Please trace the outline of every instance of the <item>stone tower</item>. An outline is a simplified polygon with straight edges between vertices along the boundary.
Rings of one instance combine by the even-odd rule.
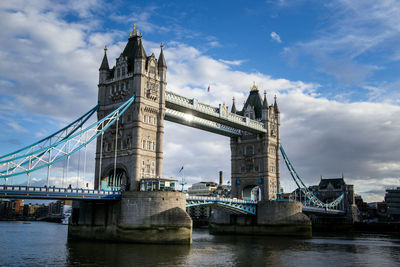
[[[114,110],[134,94],[136,95],[135,101],[118,120],[118,132],[116,122],[102,135],[98,137],[96,149],[95,182],[95,188],[107,186],[112,188],[121,186],[122,190],[137,191],[140,179],[148,177],[160,177],[162,173],[163,145],[166,79],[167,68],[163,53],[163,44],[158,59],[152,54],[147,57],[142,42],[142,35],[134,28],[122,53],[116,60],[116,65],[110,69],[105,48],[104,57],[99,70],[98,101],[100,106],[97,114],[99,120]],[[115,164],[115,153],[117,159]]]
[[[242,111],[237,111],[234,101],[232,107],[232,112],[236,113],[249,118],[263,123],[267,133],[265,134],[255,134],[244,132],[243,137],[231,137],[231,170],[232,176],[231,180],[232,188],[232,197],[248,199],[267,200],[276,199],[280,188],[280,160],[279,153],[280,141],[280,112],[275,98],[274,104],[269,106],[267,100],[265,91],[263,100],[260,94],[257,86],[255,84],[250,88],[250,93],[245,103]]]

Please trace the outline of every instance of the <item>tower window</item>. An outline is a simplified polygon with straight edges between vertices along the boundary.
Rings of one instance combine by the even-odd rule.
[[[150,150],[151,148],[151,141],[148,141],[147,144],[147,149]]]
[[[246,155],[253,155],[254,151],[253,150],[253,146],[250,145],[246,147]]]

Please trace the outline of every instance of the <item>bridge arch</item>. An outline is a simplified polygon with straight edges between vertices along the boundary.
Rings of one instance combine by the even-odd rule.
[[[251,184],[244,187],[243,186],[242,193],[242,198],[243,200],[247,200],[260,201],[262,198],[262,191],[260,186],[259,185],[255,185]]]
[[[122,164],[118,163],[117,162],[115,172],[114,171],[114,165],[111,165],[105,168],[101,176],[100,187],[104,190],[121,190],[123,191],[128,190],[129,186],[129,181],[128,172],[126,166]],[[115,177],[114,178],[114,173],[115,173]]]

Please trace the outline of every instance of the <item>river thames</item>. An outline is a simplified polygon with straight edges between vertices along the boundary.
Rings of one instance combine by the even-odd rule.
[[[67,242],[67,226],[61,224],[41,222],[33,222],[26,224],[19,222],[0,222],[0,266],[7,266],[325,266],[400,266],[400,236],[396,236],[364,234],[355,236],[349,235],[314,236],[310,239],[299,239],[283,237],[243,236],[215,236],[208,234],[208,230],[194,230],[192,246],[172,245],[150,245],[95,242]]]

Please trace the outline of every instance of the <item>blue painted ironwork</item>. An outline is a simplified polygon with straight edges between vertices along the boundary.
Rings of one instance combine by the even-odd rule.
[[[339,215],[344,215],[345,213],[346,212],[342,210],[338,210],[326,208],[322,208],[307,206],[303,206],[302,209],[303,212],[312,213],[322,214]]]
[[[43,144],[57,134],[54,134],[49,137],[19,150],[1,157],[0,166],[0,178],[6,178],[23,174],[29,173],[54,164],[68,157],[81,149],[107,130],[129,107],[133,103],[135,98],[135,94],[115,110],[100,120],[92,124],[83,130],[77,131],[88,118],[83,119],[73,130],[52,144],[45,146],[38,146],[39,143]],[[68,126],[57,132],[58,133],[63,132],[67,129],[69,129]],[[86,114],[94,113],[97,107]],[[20,153],[24,151],[26,153]]]
[[[68,137],[75,132],[98,110],[99,106],[99,104],[96,105],[96,106],[80,117],[65,127],[50,135],[30,145],[25,147],[18,150],[2,156],[0,156],[0,160],[13,156],[20,153],[24,155],[31,152],[33,148],[38,146],[42,148],[47,146],[47,142],[48,143],[55,137],[57,138],[56,141],[64,139]],[[62,135],[65,134],[65,136]]]
[[[83,189],[74,189],[68,188],[48,187],[22,186],[0,185],[0,198],[11,198],[34,199],[49,199],[72,200],[84,199],[87,200],[119,200],[121,197],[121,191],[107,191],[103,190]]]
[[[304,183],[295,170],[293,166],[289,160],[282,146],[280,146],[280,150],[286,165],[294,181],[303,194],[304,194],[309,201],[308,206],[312,203],[315,207],[319,208],[328,209],[333,209],[338,206],[344,198],[344,193],[341,194],[338,198],[333,201],[329,203],[325,203],[318,199],[309,189]]]
[[[186,207],[191,207],[205,205],[215,205],[226,209],[231,211],[235,213],[246,214],[256,215],[256,211],[257,203],[256,201],[252,201],[236,199],[229,198],[209,197],[191,196],[187,196],[186,201],[187,204]]]

